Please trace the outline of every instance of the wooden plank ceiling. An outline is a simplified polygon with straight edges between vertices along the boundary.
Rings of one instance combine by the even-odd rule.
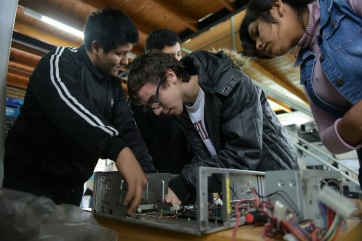
[[[11,46],[7,79],[7,96],[12,97],[23,97],[31,73],[41,57],[49,50],[58,45],[78,47],[83,43],[82,39],[65,32],[24,13],[27,8],[81,31],[88,15],[95,10],[110,7],[122,10],[132,19],[139,31],[140,41],[131,52],[135,55],[143,53],[145,40],[148,34],[156,28],[167,28],[179,34],[183,42],[183,55],[199,49],[209,50],[213,48],[227,48],[242,51],[238,35],[238,29],[244,15],[245,0],[31,0],[19,0],[14,27],[13,37]],[[294,57],[289,55],[278,59],[253,61],[244,70],[253,80],[283,96],[301,104],[307,106],[307,102],[299,81],[299,68],[293,68]],[[277,98],[269,95],[269,99],[275,111],[291,111],[292,107]]]

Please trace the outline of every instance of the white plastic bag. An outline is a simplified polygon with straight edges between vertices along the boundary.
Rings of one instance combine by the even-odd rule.
[[[117,241],[117,233],[110,229],[100,226],[96,221],[90,212],[87,212],[73,205],[67,204],[56,205],[52,200],[44,197],[38,197],[31,194],[3,188],[0,191],[0,241],[91,241]]]

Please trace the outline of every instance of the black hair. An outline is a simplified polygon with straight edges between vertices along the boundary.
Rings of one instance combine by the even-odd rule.
[[[181,45],[181,40],[179,36],[174,32],[170,30],[166,29],[157,29],[150,33],[146,40],[145,45],[145,52],[147,53],[151,50],[155,49],[162,50],[167,46],[172,46],[176,44],[176,43],[180,43]]]
[[[128,65],[129,71],[127,85],[130,98],[134,101],[138,103],[138,98],[136,94],[142,86],[149,82],[152,83],[157,84],[159,79],[161,80],[161,86],[166,87],[167,85],[166,75],[168,70],[170,69],[176,74],[177,78],[183,82],[188,82],[190,79],[190,75],[187,70],[186,67],[171,54],[164,53],[159,50],[152,50],[147,53],[138,56]]]
[[[250,24],[259,18],[261,18],[267,22],[272,23],[277,23],[270,13],[275,0],[252,0],[247,4],[245,16],[240,26],[239,35],[241,42],[243,50],[243,54],[247,56],[261,58],[271,58],[271,56],[257,50],[255,41],[251,37],[248,29]],[[291,7],[296,14],[299,22],[301,26],[305,29],[303,18],[303,14],[308,10],[308,4],[316,0],[282,0],[283,3]]]
[[[93,12],[88,18],[85,25],[84,30],[84,43],[87,49],[91,50],[93,41],[98,41],[106,53],[111,50],[115,49],[120,45],[127,44],[129,43],[134,44],[138,43],[139,39],[139,35],[137,30],[134,24],[127,15],[122,12],[118,10],[112,9],[104,9]]]

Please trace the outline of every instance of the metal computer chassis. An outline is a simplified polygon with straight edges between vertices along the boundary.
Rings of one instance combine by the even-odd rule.
[[[271,195],[268,199],[269,202],[274,203],[278,200],[278,201],[287,206],[289,210],[294,210],[296,215],[303,216],[299,219],[308,220],[312,220],[316,226],[324,228],[324,222],[319,205],[318,194],[323,186],[327,185],[331,187],[342,194],[341,176],[340,172],[320,170],[285,170],[281,171],[267,171],[265,178],[268,196]],[[278,192],[277,196],[270,194]]]
[[[196,192],[196,203],[181,208],[186,210],[187,215],[181,214],[170,213],[170,207],[166,206],[164,202],[164,196],[167,192],[168,186],[168,181],[176,176],[167,173],[151,174],[146,174],[148,182],[136,215],[133,217],[127,217],[126,212],[126,207],[122,205],[127,189],[127,185],[123,177],[117,172],[96,172],[94,182],[93,205],[92,212],[97,215],[128,222],[180,232],[198,235],[207,234],[234,227],[236,220],[236,215],[235,204],[240,200],[252,200],[254,197],[251,191],[252,187],[261,195],[266,195],[264,177],[266,176],[264,172],[247,171],[230,169],[200,167],[198,174]],[[217,175],[221,185],[221,193],[222,204],[216,205],[209,204],[209,183],[208,178],[213,175]],[[254,211],[255,207],[246,202],[238,208],[241,215],[240,224],[245,224],[245,214],[250,211]],[[187,212],[192,208],[193,212]]]

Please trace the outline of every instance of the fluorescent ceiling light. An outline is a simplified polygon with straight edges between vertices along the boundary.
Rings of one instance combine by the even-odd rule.
[[[24,14],[25,14],[37,19],[49,24],[53,26],[69,33],[79,37],[83,39],[84,35],[83,36],[83,32],[69,26],[50,18],[39,13],[35,11],[28,8],[24,8]]]
[[[57,21],[47,17],[43,15],[41,19],[41,21],[45,22],[60,29],[72,34],[81,38],[84,38],[83,32],[73,28],[67,25],[61,23]]]
[[[198,18],[198,22],[201,22],[207,18],[213,15],[213,13],[210,13],[205,16],[199,19]]]

